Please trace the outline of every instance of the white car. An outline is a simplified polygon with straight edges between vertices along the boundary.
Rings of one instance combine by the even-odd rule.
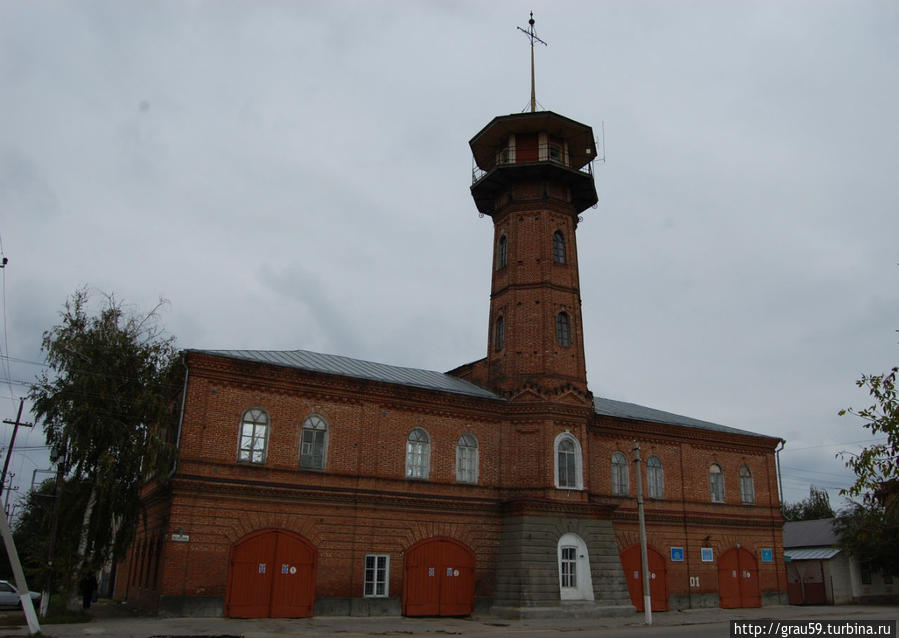
[[[21,604],[20,596],[16,587],[12,584],[5,580],[0,580],[0,608],[11,609],[21,609]],[[42,594],[33,591],[29,592],[33,604],[38,604]]]

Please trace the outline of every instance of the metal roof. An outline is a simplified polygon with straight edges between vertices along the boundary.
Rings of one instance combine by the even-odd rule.
[[[835,545],[838,540],[833,528],[834,518],[821,519],[802,521],[789,521],[784,524],[783,531],[784,548],[811,547],[829,547]]]
[[[807,549],[791,549],[785,550],[785,557],[790,561],[813,560],[828,560],[837,555],[841,551],[837,548],[811,548]]]
[[[348,377],[421,388],[483,398],[500,399],[496,394],[462,379],[440,372],[395,366],[349,358],[330,354],[324,354],[301,350],[283,351],[243,350],[191,350],[189,351],[223,357]]]
[[[595,397],[594,402],[595,412],[601,415],[630,420],[635,420],[708,430],[726,433],[738,434],[758,437],[777,438],[748,431],[730,427],[710,422],[703,421],[630,403],[603,398]]]

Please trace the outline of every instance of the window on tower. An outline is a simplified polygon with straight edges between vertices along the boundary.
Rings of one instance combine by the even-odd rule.
[[[550,161],[562,163],[562,147],[557,144],[549,144],[549,157]]]
[[[566,347],[571,345],[571,324],[569,314],[562,312],[557,315],[556,322],[556,333],[557,343],[561,346]]]
[[[496,263],[496,270],[504,269],[507,265],[508,251],[508,244],[506,235],[502,235],[499,240],[497,248]]]
[[[566,264],[566,252],[565,239],[563,233],[558,229],[553,235],[553,259],[554,263]]]
[[[495,333],[494,338],[495,350],[498,351],[502,350],[504,347],[504,318],[501,316],[497,318],[495,325]]]

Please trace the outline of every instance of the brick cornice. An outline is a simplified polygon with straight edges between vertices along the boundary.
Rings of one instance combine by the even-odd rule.
[[[174,499],[185,494],[202,494],[227,498],[237,498],[283,500],[294,502],[353,505],[418,510],[467,512],[496,515],[500,510],[500,503],[498,499],[429,494],[343,487],[301,485],[272,481],[249,481],[236,478],[208,477],[198,475],[178,474],[172,481]]]

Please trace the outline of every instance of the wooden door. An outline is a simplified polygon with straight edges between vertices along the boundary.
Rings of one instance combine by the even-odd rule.
[[[263,530],[246,536],[232,546],[230,562],[225,614],[230,617],[306,617],[313,615],[316,556],[316,549],[303,538],[285,530]]]
[[[664,556],[649,546],[647,550],[650,576],[650,600],[653,611],[668,611],[668,597],[666,564]],[[628,589],[633,604],[639,612],[644,610],[641,550],[639,543],[625,549],[621,554],[621,560],[627,581]]]
[[[403,614],[409,616],[467,616],[473,611],[475,558],[471,550],[457,541],[447,538],[432,538],[418,543],[406,551],[404,562],[403,597]]]
[[[740,547],[732,547],[722,554],[718,562],[718,577],[720,608],[734,608],[761,607],[761,601],[757,563],[755,557],[747,549]]]

